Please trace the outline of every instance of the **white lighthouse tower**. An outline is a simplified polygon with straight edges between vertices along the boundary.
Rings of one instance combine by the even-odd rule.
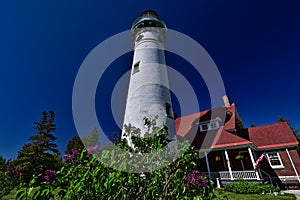
[[[132,25],[132,37],[134,44],[134,52],[133,61],[129,86],[127,97],[126,107],[124,119],[124,125],[130,125],[140,129],[141,131],[141,136],[142,138],[147,130],[143,118],[153,119],[156,116],[158,116],[156,127],[166,124],[168,128],[169,139],[174,139],[175,135],[174,118],[169,87],[167,71],[164,50],[164,44],[166,40],[167,32],[165,23],[161,20],[155,11],[149,10],[145,10]],[[127,138],[123,128],[122,138]]]

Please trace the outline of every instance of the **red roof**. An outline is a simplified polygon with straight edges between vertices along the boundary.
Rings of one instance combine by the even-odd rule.
[[[226,107],[222,107],[211,110],[208,110],[178,118],[175,121],[175,125],[176,131],[179,136],[183,137],[190,132],[192,127],[196,124],[198,128],[198,124],[202,122],[218,118],[220,121],[221,126],[224,122],[225,129],[228,130],[235,129],[235,105],[233,104],[230,106]]]
[[[231,147],[243,145],[253,145],[260,149],[274,148],[292,146],[298,145],[298,141],[290,129],[286,122],[281,122],[273,124],[236,130],[235,112],[235,104],[230,105],[232,106],[216,108],[218,109],[209,110],[182,117],[175,120],[175,126],[178,136],[188,139],[195,147],[197,149],[204,147],[208,148],[218,148]],[[217,130],[212,130],[205,132],[199,132],[199,123],[213,119],[219,119],[221,127]],[[224,125],[221,124],[225,121]],[[219,116],[225,116],[223,117],[217,117]]]
[[[215,145],[212,146],[212,148],[221,148],[228,147],[244,145],[253,143],[243,138],[236,135],[225,130],[223,130],[220,135],[220,136],[215,144]]]
[[[255,127],[252,127],[248,129],[249,137],[250,141],[252,141],[259,149],[273,148],[285,146],[293,146],[298,145],[298,141],[286,122],[278,122],[278,123],[267,125]]]

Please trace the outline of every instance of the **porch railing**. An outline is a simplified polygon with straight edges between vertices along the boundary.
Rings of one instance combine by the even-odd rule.
[[[232,171],[232,175],[234,180],[240,179],[249,180],[255,180],[257,179],[256,172],[253,170],[249,170],[245,171]],[[218,172],[211,172],[211,178],[214,179],[219,178],[221,180],[231,180],[230,174],[229,171],[220,171]],[[201,174],[208,175],[208,173],[206,172],[205,172]]]

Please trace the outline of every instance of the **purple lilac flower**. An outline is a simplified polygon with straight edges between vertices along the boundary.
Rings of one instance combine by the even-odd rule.
[[[45,176],[41,177],[45,180],[47,181],[45,182],[49,185],[55,180],[56,176],[56,171],[54,170],[45,170]]]
[[[99,144],[96,144],[96,145],[88,147],[88,149],[87,147],[88,152],[89,157],[91,154],[98,154],[100,152],[99,148]]]
[[[4,165],[1,169],[2,172],[4,173],[8,171],[7,167],[5,166]]]
[[[78,150],[74,149],[72,149],[70,153],[71,154],[66,154],[65,153],[64,158],[66,162],[66,163],[70,164],[74,164],[75,165],[79,163],[80,162],[79,158],[80,156],[80,152]]]
[[[189,191],[191,191],[196,188],[199,187],[203,187],[208,186],[209,181],[208,180],[205,176],[202,176],[198,170],[193,170],[192,172],[188,173],[188,174],[184,182],[184,185],[190,184],[189,187]]]
[[[21,176],[23,176],[22,170],[18,168],[16,168],[13,164],[9,164],[9,166],[3,166],[1,169],[1,171],[8,174],[11,178],[15,178]]]

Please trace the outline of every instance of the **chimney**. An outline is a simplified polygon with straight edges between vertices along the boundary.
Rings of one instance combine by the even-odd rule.
[[[223,98],[224,106],[228,107],[229,105],[230,107],[231,103],[227,95],[224,95]]]

